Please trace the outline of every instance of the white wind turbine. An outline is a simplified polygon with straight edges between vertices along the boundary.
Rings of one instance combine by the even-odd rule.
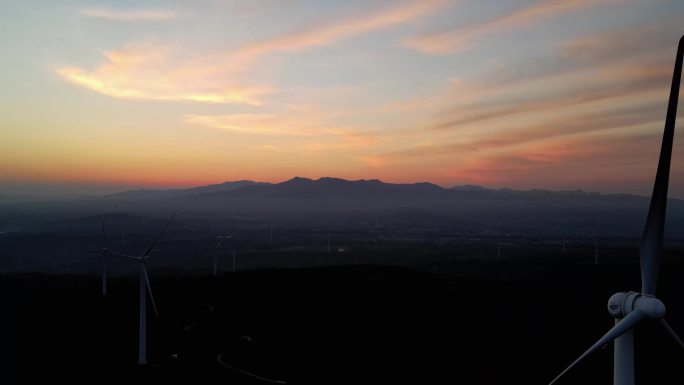
[[[679,42],[673,76],[662,144],[653,192],[640,247],[641,293],[631,292],[620,292],[611,296],[608,302],[608,311],[615,319],[615,326],[610,330],[550,383],[554,384],[569,370],[603,345],[614,341],[614,385],[635,385],[634,366],[634,341],[633,328],[644,319],[658,319],[663,327],[683,348],[684,344],[664,318],[666,312],[665,305],[655,295],[662,252],[670,165],[683,57],[684,53],[684,35]]]
[[[224,240],[232,238],[232,235],[220,235],[215,238],[218,240],[214,245],[213,258],[213,275],[217,277],[218,271],[218,250],[223,242]]]
[[[106,256],[109,250],[105,246],[99,251],[90,251],[84,250],[83,252],[91,254],[95,254],[100,255],[102,268],[102,274],[101,278],[102,286],[102,295],[105,296],[107,295],[107,258]],[[101,220],[101,229],[103,241],[106,245],[107,242],[104,222],[105,221]]]
[[[149,258],[149,254],[176,215],[175,212],[154,240],[140,256],[134,256],[118,253],[105,248],[100,252],[94,252],[103,256],[110,255],[137,262],[139,266],[139,349],[138,364],[147,364],[147,312],[146,308],[147,296],[149,294],[155,315],[158,317],[157,309],[152,292],[147,271],[145,264]],[[103,280],[106,280],[106,270],[103,270]],[[103,226],[103,235],[104,233],[104,224]]]
[[[107,295],[107,256],[106,258],[107,249],[103,248],[100,254],[101,255],[102,271],[102,295],[105,296]],[[102,231],[103,241],[106,245],[106,235],[104,221],[101,221],[101,227]]]

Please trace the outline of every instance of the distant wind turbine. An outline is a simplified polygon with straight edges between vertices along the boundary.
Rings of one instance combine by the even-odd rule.
[[[232,253],[232,259],[233,263],[232,270],[234,273],[237,269],[237,266],[236,251],[233,250]]]
[[[598,242],[596,238],[595,241],[595,263],[593,264],[598,265],[599,261],[599,260]]]
[[[101,280],[101,288],[102,286],[101,292],[103,296],[107,296],[107,255],[109,251],[105,246],[99,251],[83,251],[86,253],[99,255],[101,260],[102,271]],[[101,220],[101,231],[103,242],[106,247],[107,241],[106,236],[105,225],[103,220]]]
[[[223,242],[224,240],[232,238],[232,236],[230,235],[222,236],[224,235],[220,235],[215,238],[219,240],[218,241],[214,246],[213,257],[213,275],[217,277],[218,271],[218,250]]]
[[[106,254],[108,249],[104,248],[101,253],[102,271],[102,295],[105,296],[107,295],[107,261]],[[102,231],[103,241],[106,246],[106,234],[104,221],[101,221],[101,227]]]
[[[672,338],[684,349],[684,344],[664,318],[666,311],[665,305],[655,295],[662,255],[670,165],[681,76],[684,51],[684,35],[679,42],[672,82],[663,138],[653,191],[640,247],[641,293],[632,292],[620,292],[611,296],[608,302],[608,311],[615,319],[615,326],[610,330],[550,383],[555,383],[568,371],[602,346],[614,340],[614,350],[613,381],[614,385],[635,385],[634,358],[634,339],[633,330],[643,319],[657,319]]]

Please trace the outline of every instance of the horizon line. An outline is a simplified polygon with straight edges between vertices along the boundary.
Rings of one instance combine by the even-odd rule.
[[[337,177],[324,176],[316,178],[304,177],[296,175],[288,179],[273,181],[264,181],[240,178],[231,180],[224,180],[216,182],[198,182],[191,184],[169,185],[141,185],[112,182],[101,183],[48,181],[16,181],[0,182],[0,187],[6,185],[44,187],[50,186],[55,187],[59,186],[59,189],[80,188],[84,190],[106,189],[111,191],[102,192],[72,191],[73,192],[57,191],[31,192],[0,192],[0,197],[35,197],[48,196],[65,198],[72,197],[100,197],[134,191],[168,191],[192,189],[229,183],[246,182],[275,185],[298,179],[317,181],[328,179],[350,182],[366,182],[377,181],[384,184],[399,185],[430,184],[446,190],[462,187],[470,187],[496,191],[505,190],[523,192],[541,191],[556,192],[583,192],[589,194],[612,195],[629,195],[643,197],[651,197],[646,194],[622,192],[605,192],[580,188],[570,189],[557,189],[534,187],[525,189],[505,187],[494,187],[478,184],[469,183],[445,185],[428,181],[397,182],[387,181],[377,178],[348,179]],[[684,199],[671,196],[667,199]]]

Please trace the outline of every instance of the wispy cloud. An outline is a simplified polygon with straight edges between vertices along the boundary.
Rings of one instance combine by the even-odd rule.
[[[256,150],[262,151],[275,152],[283,152],[287,150],[281,146],[276,145],[272,144],[266,144],[264,145],[254,146],[253,148]]]
[[[580,75],[587,79],[593,79],[591,83],[585,83],[578,86],[568,81],[562,82],[555,82],[556,89],[551,92],[540,92],[532,97],[518,94],[516,98],[506,97],[487,102],[482,100],[470,105],[459,106],[443,115],[452,116],[436,124],[432,128],[439,129],[452,129],[475,123],[496,119],[501,119],[524,114],[549,114],[555,111],[566,112],[572,108],[595,105],[598,103],[638,95],[646,95],[650,92],[665,89],[671,75],[670,68],[664,67],[648,67],[636,65],[611,67],[608,73],[604,71],[585,72]]]
[[[453,30],[438,33],[428,34],[405,40],[403,45],[427,54],[446,54],[467,50],[476,39],[489,35],[499,34],[505,31],[526,26],[536,22],[544,20],[573,11],[594,6],[606,1],[602,0],[546,0],[537,2],[530,6],[488,21]]]
[[[631,64],[644,63],[659,65],[669,62],[673,57],[672,48],[676,45],[681,33],[680,27],[683,14],[678,14],[656,22],[635,25],[565,40],[557,41],[555,52],[528,58],[522,62],[510,62],[492,67],[479,77],[461,85],[482,89],[490,89],[497,92],[503,87],[554,77],[560,74],[581,72],[602,67],[613,66],[622,62]]]
[[[251,57],[274,52],[292,52],[304,50],[308,48],[328,45],[341,40],[366,33],[385,29],[414,20],[427,15],[437,10],[445,3],[441,0],[429,0],[417,1],[413,0],[402,4],[396,7],[379,11],[368,15],[360,15],[352,18],[334,22],[327,25],[319,25],[264,41],[248,45],[235,53],[236,55]]]
[[[178,47],[174,50],[158,48],[169,45],[157,42],[139,42],[120,49],[109,51],[104,54],[105,62],[93,70],[72,66],[58,68],[57,73],[63,80],[115,98],[219,103],[260,104],[264,95],[272,91],[272,87],[247,81],[241,74],[247,70],[254,70],[254,62],[261,56],[278,52],[294,52],[332,44],[340,40],[384,29],[414,20],[438,9],[442,4],[442,0],[406,1],[398,6],[372,13],[334,20],[324,25],[316,25],[269,39],[244,44],[241,48],[228,52],[206,52],[187,59],[182,53],[184,49]],[[107,9],[84,10],[86,16],[125,21],[144,20],[159,20],[175,17],[175,13],[168,11],[118,11]]]
[[[653,103],[650,97],[651,103],[643,105],[628,104],[622,108],[610,108],[596,112],[587,112],[566,119],[558,118],[540,122],[535,125],[526,125],[520,128],[503,126],[501,130],[492,132],[487,132],[475,137],[434,143],[417,144],[411,147],[383,154],[382,157],[390,159],[402,159],[418,157],[426,157],[458,155],[463,156],[476,156],[480,154],[508,152],[533,147],[540,143],[569,140],[588,139],[604,135],[631,135],[635,133],[641,134],[642,129],[646,127],[659,126],[663,119],[664,113],[663,103]]]
[[[374,168],[381,168],[386,166],[390,163],[390,159],[386,157],[375,155],[371,155],[367,156],[363,156],[358,158],[359,160],[368,166]]]
[[[103,19],[112,21],[125,22],[150,21],[162,21],[174,19],[178,16],[178,12],[171,10],[154,10],[150,9],[128,10],[124,10],[108,8],[90,8],[79,11],[79,14],[85,17]]]
[[[320,127],[318,123],[299,119],[286,118],[276,114],[246,114],[213,115],[197,115],[189,114],[184,116],[184,121],[190,124],[225,130],[236,133],[260,135],[295,136],[310,136],[315,134]]]
[[[450,167],[447,172],[449,177],[462,181],[511,187],[520,187],[539,186],[542,178],[546,186],[575,189],[580,185],[590,185],[596,188],[603,188],[620,183],[626,179],[633,185],[635,181],[650,179],[657,160],[657,152],[660,135],[654,132],[631,135],[606,135],[602,137],[581,137],[570,140],[547,141],[513,151],[497,153],[470,158],[461,165]]]
[[[78,67],[62,67],[57,70],[57,74],[64,80],[111,97],[126,99],[136,99],[209,103],[233,103],[259,105],[262,96],[270,92],[272,88],[266,85],[243,85],[233,80],[224,73],[217,73],[200,63],[179,63],[180,59],[173,57],[168,51],[151,44],[144,44],[104,53],[105,62],[94,70],[88,71]]]
[[[299,114],[297,109],[289,109],[282,112],[274,113],[236,114],[212,115],[185,115],[183,119],[185,123],[215,129],[224,130],[234,134],[245,135],[268,136],[274,137],[274,140],[289,138],[287,142],[277,142],[281,144],[268,144],[256,146],[255,149],[262,151],[281,152],[288,150],[306,153],[329,151],[341,152],[370,147],[376,143],[376,139],[374,135],[363,132],[354,127],[342,127],[334,121],[329,121],[329,116],[311,111],[305,115]]]
[[[370,167],[383,167],[383,172],[430,160],[446,166],[435,168],[435,177],[467,183],[478,183],[513,186],[540,186],[540,177],[546,185],[576,187],[580,185],[608,186],[606,174],[616,175],[608,169],[627,171],[631,167],[638,170],[639,179],[653,170],[640,169],[649,156],[640,154],[637,159],[630,158],[639,147],[639,142],[653,142],[661,133],[672,69],[673,50],[678,37],[674,22],[665,21],[654,25],[631,26],[623,30],[611,30],[606,33],[557,42],[557,51],[546,53],[542,65],[538,65],[540,57],[528,58],[519,63],[508,63],[494,71],[485,69],[480,76],[465,78],[444,78],[450,87],[434,97],[387,105],[387,112],[394,114],[423,114],[424,119],[415,125],[413,132],[382,150],[376,145],[373,154],[357,158]],[[581,174],[576,170],[592,170]]]

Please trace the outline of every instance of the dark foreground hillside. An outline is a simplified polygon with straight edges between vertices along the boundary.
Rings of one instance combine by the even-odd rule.
[[[530,258],[522,260],[463,262],[463,273],[435,274],[398,267],[376,266],[355,266],[252,271],[224,274],[218,277],[189,277],[161,271],[153,272],[152,282],[161,315],[156,320],[150,310],[150,366],[137,367],[137,280],[120,276],[111,280],[107,298],[100,296],[98,276],[10,275],[0,276],[0,299],[4,308],[0,323],[3,383],[77,383],[254,384],[278,381],[294,384],[408,383],[423,384],[546,384],[613,324],[604,307],[608,296],[618,290],[639,289],[638,261],[631,259],[595,265],[571,258]],[[637,332],[637,369],[641,384],[682,384],[680,367],[684,354],[656,324],[646,324]],[[684,304],[682,300],[684,261],[670,257],[665,266],[660,293],[668,307],[670,324],[684,335]],[[609,345],[578,367],[561,383],[610,384],[613,351]]]

